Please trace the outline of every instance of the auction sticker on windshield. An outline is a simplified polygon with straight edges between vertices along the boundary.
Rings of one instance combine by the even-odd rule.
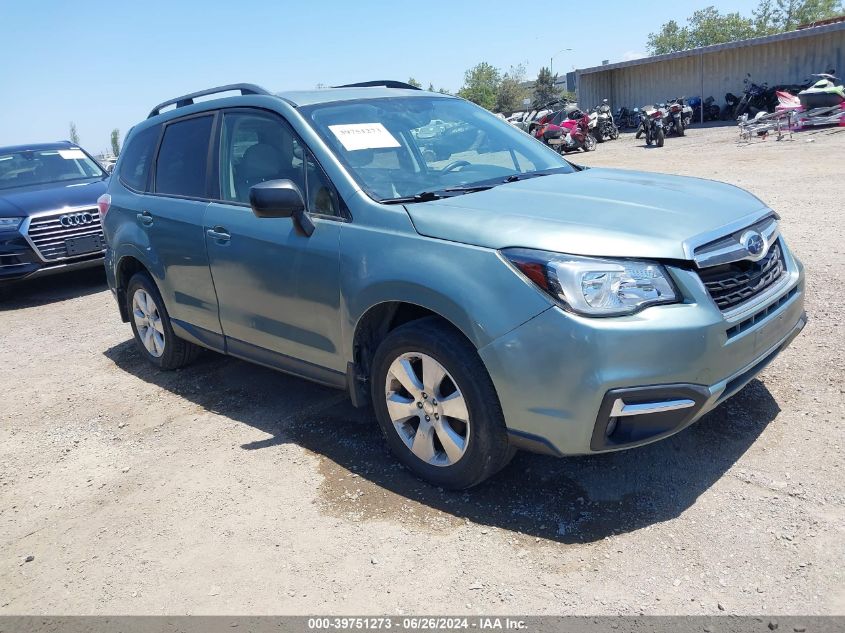
[[[85,154],[81,150],[77,149],[73,149],[69,150],[57,150],[62,159],[71,160],[85,159]]]
[[[362,123],[360,124],[350,124],[330,125],[329,128],[342,144],[347,151],[399,147],[401,145],[381,123]]]

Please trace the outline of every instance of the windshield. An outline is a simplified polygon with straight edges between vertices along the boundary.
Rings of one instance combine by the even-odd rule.
[[[378,201],[414,201],[406,199],[455,195],[518,179],[548,173],[569,173],[577,170],[558,154],[523,132],[479,107],[459,99],[422,96],[337,102],[306,107],[301,110],[367,193]]]
[[[10,153],[0,153],[0,189],[7,189],[52,183],[72,180],[102,178],[108,176],[95,162],[80,149],[51,149],[47,150],[28,150]]]

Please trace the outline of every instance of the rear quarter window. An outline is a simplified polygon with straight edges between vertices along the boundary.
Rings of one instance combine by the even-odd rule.
[[[160,132],[160,126],[153,126],[142,131],[132,137],[127,147],[123,149],[119,177],[125,186],[137,191],[146,191],[149,180],[149,173],[153,156]]]

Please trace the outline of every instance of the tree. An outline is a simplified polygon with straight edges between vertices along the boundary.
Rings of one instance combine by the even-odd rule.
[[[524,81],[525,71],[525,67],[522,63],[510,68],[508,72],[504,74],[498,88],[495,107],[495,112],[505,112],[510,113],[521,109],[526,92],[522,85]]]
[[[650,54],[656,55],[754,37],[774,34],[794,29],[800,25],[834,17],[845,11],[842,0],[761,0],[749,19],[736,12],[723,14],[712,6],[694,12],[683,27],[673,20],[663,24],[658,32],[649,34],[647,45]]]
[[[834,17],[842,13],[845,8],[840,0],[777,0],[777,7],[775,13],[775,22],[781,31],[793,30],[798,26]]]
[[[69,124],[69,139],[71,143],[78,145],[79,143],[79,138],[76,125],[72,120]]]
[[[465,72],[463,85],[457,94],[460,96],[489,110],[493,110],[496,105],[496,99],[501,79],[499,70],[486,62],[482,62]]]
[[[421,88],[422,84],[418,81],[412,77],[409,77],[409,78],[407,82],[408,84],[417,88]]]
[[[651,55],[660,55],[691,48],[689,30],[685,27],[681,27],[673,19],[662,26],[659,32],[648,34],[647,49]]]
[[[111,144],[112,152],[114,156],[118,156],[120,152],[120,134],[119,129],[116,128],[111,131]]]
[[[752,14],[756,36],[761,36],[770,35],[779,32],[777,8],[774,5],[773,0],[762,0]]]
[[[435,92],[435,88],[432,82],[430,82],[428,88],[426,89],[430,92]]]
[[[738,12],[723,14],[711,6],[694,12],[688,20],[688,30],[692,47],[698,47],[735,41],[754,37],[755,33],[753,20],[742,16]]]
[[[546,67],[542,67],[539,72],[534,87],[534,103],[535,107],[540,107],[552,101],[560,96],[557,90],[556,85],[557,75],[552,76],[550,69]]]

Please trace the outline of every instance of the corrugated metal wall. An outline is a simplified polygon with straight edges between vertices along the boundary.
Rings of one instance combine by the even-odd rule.
[[[637,107],[681,96],[714,96],[719,105],[723,105],[725,92],[741,94],[746,73],[750,73],[753,82],[770,84],[801,83],[811,74],[834,68],[839,76],[845,75],[845,30],[785,41],[766,43],[718,51],[687,57],[578,75],[578,103],[581,108],[590,108],[601,103],[602,99],[608,98],[614,110],[622,106]]]

